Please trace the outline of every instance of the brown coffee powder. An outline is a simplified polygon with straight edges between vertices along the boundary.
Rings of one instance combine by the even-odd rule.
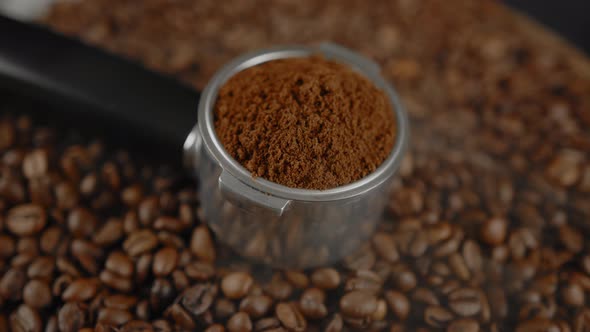
[[[245,70],[236,74],[220,89],[215,108],[215,125],[217,134],[227,151],[254,175],[289,187],[309,189],[328,189],[354,182],[374,171],[389,155],[395,140],[395,120],[387,96],[369,81],[346,66],[317,56],[312,57],[285,59],[268,62]]]

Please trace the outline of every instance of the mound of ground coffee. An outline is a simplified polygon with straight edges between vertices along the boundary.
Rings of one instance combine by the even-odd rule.
[[[236,74],[220,89],[215,108],[215,125],[217,134],[227,151],[254,175],[289,187],[309,189],[328,189],[354,182],[371,173],[387,158],[394,144],[396,127],[393,113],[386,95],[369,81],[346,66],[317,56],[312,57],[285,59],[268,62],[245,70]]]

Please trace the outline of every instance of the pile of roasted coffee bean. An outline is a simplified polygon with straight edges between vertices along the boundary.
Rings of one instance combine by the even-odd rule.
[[[174,330],[243,331],[347,331],[351,330],[420,331],[547,331],[574,332],[590,330],[590,248],[584,241],[590,234],[590,65],[577,54],[490,1],[376,1],[367,6],[366,1],[340,0],[255,3],[246,1],[90,0],[60,3],[47,21],[57,28],[145,62],[153,68],[172,73],[201,87],[222,62],[247,50],[279,43],[331,40],[359,50],[378,61],[401,94],[413,121],[412,151],[402,165],[386,215],[369,243],[337,265],[305,271],[269,271],[237,261],[215,241],[201,219],[195,184],[179,176],[180,168],[165,169],[138,163],[138,157],[107,149],[95,142],[73,142],[46,128],[33,126],[29,118],[19,117],[0,120],[0,239],[0,330],[33,331],[92,331],[170,331]]]

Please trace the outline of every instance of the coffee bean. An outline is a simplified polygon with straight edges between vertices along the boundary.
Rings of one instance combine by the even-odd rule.
[[[37,280],[30,280],[26,285],[23,290],[23,300],[29,307],[39,309],[43,308],[47,306],[51,303],[52,299],[51,289],[47,283],[43,281]]]
[[[357,272],[357,277],[349,278],[346,282],[344,287],[345,291],[351,291],[355,290],[366,291],[377,293],[381,290],[382,286],[382,280],[380,276],[370,271],[362,270]]]
[[[386,300],[380,299],[377,301],[377,308],[371,317],[372,321],[381,321],[386,318],[385,317],[387,314],[387,305],[385,301]]]
[[[173,330],[168,323],[163,321],[155,321],[153,326],[148,323],[136,320],[133,320],[126,323],[120,330],[122,332],[169,332]]]
[[[579,307],[584,305],[585,301],[585,294],[583,288],[579,285],[575,283],[571,283],[563,288],[561,292],[561,296],[564,302],[568,305],[574,307]]]
[[[40,177],[46,174],[48,170],[48,157],[47,152],[41,149],[38,149],[33,151],[26,155],[23,161],[23,173],[27,179],[31,179]]]
[[[128,311],[120,309],[108,308],[103,308],[98,312],[98,316],[97,320],[101,323],[115,326],[119,326],[124,324],[132,319],[133,317]]]
[[[457,253],[456,253],[449,255],[449,263],[455,274],[458,278],[465,281],[470,279],[471,275],[469,270],[463,258],[463,256]]]
[[[295,304],[291,303],[283,303],[277,303],[275,310],[275,314],[283,326],[292,331],[305,331],[307,327],[307,323],[304,317],[299,310]]]
[[[152,268],[154,274],[160,277],[165,276],[171,273],[176,267],[178,259],[178,253],[176,249],[167,247],[159,250],[154,256]]]
[[[32,235],[41,231],[46,223],[46,214],[44,209],[40,205],[32,204],[24,204],[15,207],[9,210],[5,221],[7,229],[18,236],[25,236]]]
[[[274,299],[279,301],[288,299],[291,295],[293,291],[293,288],[290,283],[286,282],[279,273],[274,274],[271,280],[268,284],[264,286],[264,290]]]
[[[441,303],[440,302],[435,293],[431,290],[426,288],[420,287],[415,289],[412,295],[412,299],[413,301],[422,303],[427,304],[433,306],[437,306]]]
[[[221,282],[221,288],[225,296],[231,299],[239,299],[245,296],[249,291],[252,286],[254,281],[252,277],[248,274],[243,272],[234,272],[224,277]]]
[[[107,286],[119,291],[124,292],[130,292],[133,287],[132,281],[129,279],[118,275],[108,270],[103,270],[99,275],[99,280]]]
[[[247,314],[254,319],[263,317],[270,309],[273,303],[273,301],[269,296],[265,295],[249,295],[244,297],[240,303],[239,310]]]
[[[318,319],[326,317],[328,315],[328,311],[325,305],[325,293],[321,289],[315,288],[311,288],[306,290],[305,290],[301,296],[299,303],[299,307],[304,316],[311,319]]]
[[[191,315],[198,316],[206,311],[210,308],[213,303],[214,299],[217,294],[217,287],[213,285],[209,284],[199,284],[185,290],[181,295],[180,299],[180,303]]]
[[[68,227],[71,233],[76,237],[88,237],[92,236],[96,228],[98,222],[95,216],[86,208],[78,207],[70,212],[67,219]]]
[[[245,332],[252,331],[253,327],[250,317],[246,313],[242,312],[238,312],[229,319],[227,323],[227,327],[228,331],[235,332]]]
[[[191,239],[190,244],[190,249],[193,254],[205,261],[210,262],[214,262],[216,257],[216,253],[210,233],[206,226],[199,226],[194,229]]]
[[[463,318],[463,319],[454,320],[447,328],[447,332],[479,332],[480,330],[480,326],[476,320],[467,318]]]
[[[264,318],[259,320],[255,322],[254,327],[254,331],[265,331],[263,332],[272,331],[283,331],[281,330],[287,331],[281,327],[281,323],[280,322],[277,318],[273,317],[267,317],[269,318]]]
[[[378,254],[384,259],[388,261],[393,263],[399,261],[399,254],[394,241],[391,235],[383,232],[377,232],[373,237],[373,245]]]
[[[115,251],[110,254],[105,263],[105,267],[110,271],[123,277],[129,277],[133,274],[134,268],[133,263],[130,258],[121,252]]]
[[[392,312],[396,315],[399,320],[405,320],[408,316],[410,312],[411,306],[409,301],[407,297],[402,293],[394,290],[390,290],[385,292],[385,298]]]
[[[150,319],[149,304],[147,300],[143,300],[138,302],[135,309],[135,314],[137,318],[145,321]]]
[[[137,302],[137,298],[134,296],[130,296],[124,295],[117,294],[113,295],[109,295],[104,298],[104,306],[108,308],[119,309],[124,310],[128,310],[135,306]]]
[[[516,327],[516,332],[525,332],[546,331],[558,331],[559,328],[551,320],[543,318],[535,318],[530,320],[519,322]]]
[[[130,234],[124,242],[123,245],[124,250],[126,251],[128,255],[135,257],[152,250],[158,243],[158,239],[152,231],[145,229],[143,230],[138,230]]]
[[[376,311],[377,307],[377,298],[373,294],[369,292],[359,291],[354,291],[345,294],[340,300],[339,305],[341,310],[344,315],[349,316],[353,318],[363,318],[370,317]]]
[[[285,271],[284,276],[285,274],[285,279],[295,287],[300,289],[304,289],[308,287],[309,283],[309,279],[307,275],[305,273],[297,271],[291,270],[287,271]]]
[[[43,329],[42,325],[42,321],[39,315],[35,310],[28,306],[23,304],[18,307],[10,316],[10,328],[12,331],[25,332],[41,332]]]
[[[559,237],[562,244],[569,250],[574,253],[578,253],[583,250],[584,246],[584,235],[568,225],[564,225],[559,228]]]
[[[57,316],[53,315],[47,320],[47,322],[45,326],[45,332],[59,332]]]
[[[442,328],[446,326],[453,318],[453,316],[451,312],[439,306],[428,306],[424,311],[424,320],[429,326],[437,328]]]
[[[136,260],[135,269],[136,281],[140,282],[144,282],[147,279],[148,275],[152,269],[151,270],[153,258],[154,257],[150,254],[143,254]]]
[[[468,288],[464,288],[454,291],[449,294],[449,305],[452,310],[457,314],[461,316],[469,316],[474,315],[480,312],[481,308],[481,299],[479,294],[476,290]]]
[[[214,310],[214,314],[217,319],[223,319],[228,318],[233,315],[236,311],[236,307],[234,303],[231,301],[225,298],[219,298],[215,301]],[[248,298],[247,296],[243,301]]]
[[[483,265],[481,252],[480,247],[475,241],[470,240],[466,240],[463,245],[462,256],[465,263],[472,273],[476,273],[480,271]]]
[[[19,301],[22,297],[22,290],[25,285],[26,281],[26,277],[24,272],[19,269],[13,268],[6,271],[0,280],[0,296],[5,299],[15,301]]]
[[[147,197],[142,200],[138,208],[138,213],[139,219],[142,225],[146,226],[151,224],[153,220],[158,217],[159,212],[158,211],[158,207],[159,203],[157,197],[151,196],[152,197]]]
[[[185,311],[181,305],[177,304],[174,304],[168,307],[164,313],[165,317],[173,321],[175,325],[183,329],[190,330],[195,330],[196,324],[191,317],[190,314]]]
[[[168,279],[161,278],[157,278],[153,283],[150,292],[150,302],[152,310],[156,312],[163,308],[171,302],[174,296],[174,290],[172,285]]]
[[[328,332],[339,332],[343,331],[343,322],[342,317],[337,312],[328,323],[323,331]]]
[[[0,233],[0,258],[6,259],[7,258],[11,256],[15,253],[15,243],[14,239],[6,235],[1,235]]]
[[[188,277],[195,280],[200,281],[205,281],[211,278],[215,275],[215,268],[209,263],[201,262],[197,261],[191,263],[185,267],[185,272]]]
[[[417,284],[417,280],[414,273],[408,269],[404,267],[398,271],[395,271],[393,276],[395,285],[400,289],[405,292],[409,291],[415,288]]]
[[[205,332],[225,332],[225,327],[224,329],[223,325],[217,324],[213,324],[206,328]]]
[[[481,239],[486,243],[493,246],[503,243],[505,238],[507,234],[507,221],[502,218],[496,217],[487,220],[482,226],[480,233]]]
[[[42,251],[46,254],[56,254],[58,247],[62,242],[63,233],[61,229],[57,227],[49,227],[42,233],[40,241],[40,246]]]
[[[65,290],[62,295],[62,300],[65,302],[83,302],[88,300],[95,296],[97,292],[99,284],[97,279],[77,279],[70,284]]]
[[[319,288],[327,290],[333,289],[337,288],[340,284],[341,279],[338,271],[332,268],[321,268],[314,271],[311,276],[311,280],[314,285]]]
[[[72,302],[68,302],[59,310],[58,315],[58,325],[60,331],[69,332],[76,332],[86,324],[86,314],[81,304],[76,303]]]
[[[123,224],[121,220],[115,218],[111,218],[104,223],[97,231],[93,236],[93,241],[98,245],[103,247],[112,245],[120,240],[124,234],[123,229]]]

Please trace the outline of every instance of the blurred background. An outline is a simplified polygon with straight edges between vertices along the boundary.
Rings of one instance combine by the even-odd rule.
[[[586,0],[568,0],[564,1],[544,0],[502,0],[508,5],[534,18],[538,21],[554,30],[575,44],[579,48],[585,52],[590,54],[590,19],[587,18],[590,11],[590,1]],[[0,0],[0,12],[15,18],[26,20],[33,20],[44,14],[47,8],[54,2],[59,0]],[[62,1],[86,1],[84,0],[60,0]]]

